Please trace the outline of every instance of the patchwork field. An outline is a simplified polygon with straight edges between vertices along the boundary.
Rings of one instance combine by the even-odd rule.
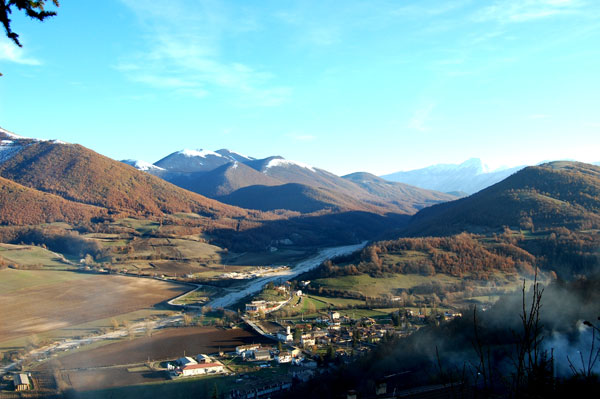
[[[236,346],[254,343],[272,343],[274,342],[246,329],[220,329],[209,327],[187,327],[161,330],[148,337],[139,338],[134,340],[125,340],[102,346],[94,349],[68,354],[59,358],[64,370],[141,363],[149,361],[172,359],[183,356],[184,352],[188,355],[196,355],[200,353],[209,353],[234,351]]]
[[[150,308],[159,303],[179,295],[190,288],[185,286],[154,280],[110,275],[81,274],[72,272],[37,270],[22,270],[6,269],[0,271],[0,312],[3,320],[0,324],[0,343],[17,338],[78,325]]]

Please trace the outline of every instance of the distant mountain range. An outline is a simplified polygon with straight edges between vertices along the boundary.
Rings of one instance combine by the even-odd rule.
[[[600,229],[600,167],[584,163],[560,161],[525,168],[512,174],[503,180],[468,197],[458,199],[452,195],[386,180],[367,173],[356,173],[340,177],[321,169],[275,156],[261,159],[243,156],[227,150],[211,151],[178,151],[153,164],[136,161],[118,162],[77,144],[25,138],[0,128],[0,225],[22,226],[61,221],[76,224],[127,216],[164,219],[176,223],[183,214],[192,214],[195,221],[183,220],[208,233],[224,247],[251,250],[266,248],[274,242],[293,241],[295,245],[328,245],[372,239],[392,230],[407,235],[445,235],[467,231],[476,233],[499,232],[506,226],[517,229],[542,230],[550,228]],[[461,170],[481,171],[481,162],[473,161]]]
[[[123,161],[141,170],[162,178],[180,187],[218,200],[225,203],[245,208],[267,211],[282,209],[305,213],[310,213],[326,210],[338,212],[347,211],[362,211],[383,214],[389,213],[412,214],[425,207],[433,204],[455,199],[459,196],[419,188],[400,183],[389,182],[367,173],[354,174],[342,177],[321,169],[275,156],[259,159],[242,155],[226,149],[214,151],[185,149],[171,154],[152,164],[144,162],[127,160]]]
[[[182,155],[196,161],[190,168],[175,157],[163,161],[163,166],[177,165],[177,172],[138,161],[118,162],[77,144],[26,138],[0,129],[0,226],[13,226],[0,232],[6,236],[48,222],[65,222],[78,229],[107,228],[111,220],[126,217],[159,220],[167,225],[184,225],[197,232],[205,233],[215,245],[235,251],[259,251],[282,245],[292,245],[309,247],[332,246],[371,239],[380,236],[386,231],[405,224],[409,216],[395,211],[394,207],[373,204],[323,188],[283,183],[280,178],[292,172],[284,170],[276,173],[279,168],[306,168],[275,157],[265,160],[256,160],[226,151],[219,152],[222,157],[195,152]],[[271,186],[253,184],[254,191],[260,193],[257,203],[248,207],[269,210],[276,208],[276,212],[240,208],[198,194],[172,184],[155,175],[169,175],[195,183],[193,178],[204,173],[215,176],[213,191],[233,194],[242,186],[248,187],[248,179],[255,178],[259,183],[276,185],[281,193],[260,192]],[[206,167],[205,156],[222,164],[211,171],[198,170]],[[336,176],[338,186],[354,184]],[[245,201],[252,196],[242,196],[242,200],[232,198],[230,202]],[[206,179],[199,179],[199,183],[207,185]],[[271,206],[263,205],[270,200]]]
[[[485,167],[480,159],[474,158],[466,161],[460,164],[439,164],[420,169],[393,173],[381,177],[387,180],[408,184],[426,189],[439,191],[449,193],[461,193],[472,194],[492,185],[502,180],[526,166],[521,166],[490,171]]]

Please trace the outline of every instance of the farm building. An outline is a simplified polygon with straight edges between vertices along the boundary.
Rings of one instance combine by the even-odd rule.
[[[21,373],[13,375],[13,379],[15,390],[16,391],[22,391],[29,390],[30,386],[29,376],[28,378],[27,374]]]
[[[212,363],[212,359],[207,355],[203,354],[200,354],[196,356],[197,363],[200,364]]]
[[[193,358],[189,357],[182,357],[176,360],[176,364],[180,366],[181,367],[185,367],[191,365],[195,365],[198,363]]]
[[[186,366],[176,370],[176,374],[184,377],[189,376],[193,376],[209,374],[225,373],[225,368],[221,363],[213,362],[215,363],[210,363],[194,364]]]
[[[256,361],[260,361],[271,360],[271,354],[269,350],[265,349],[261,350],[257,350],[253,351],[253,359]]]
[[[262,346],[259,344],[251,344],[247,345],[241,345],[236,347],[236,354],[241,355],[248,351],[251,351],[259,349]]]

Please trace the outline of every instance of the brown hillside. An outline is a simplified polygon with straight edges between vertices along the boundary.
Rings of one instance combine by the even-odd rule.
[[[96,216],[101,216],[106,214],[106,210],[98,207],[68,201],[55,195],[41,192],[21,185],[6,179],[0,177],[0,224],[5,225],[29,225],[59,221],[63,221],[76,223],[84,220],[88,220]]]
[[[407,230],[407,234],[426,235],[444,235],[458,233],[462,231],[477,232],[497,231],[505,227],[541,230],[559,227],[566,227],[572,229],[588,229],[600,227],[600,167],[576,162],[553,162],[538,166],[528,167],[492,186],[466,198],[426,208],[414,216]]]
[[[55,194],[69,200],[102,207],[112,210],[143,215],[154,215],[162,213],[192,212],[208,216],[217,216],[222,217],[235,216],[239,217],[248,215],[246,211],[220,203],[177,187],[149,174],[141,172],[132,167],[108,158],[77,144],[61,144],[49,142],[34,142],[0,166],[0,176],[14,181],[25,186],[49,193]]]

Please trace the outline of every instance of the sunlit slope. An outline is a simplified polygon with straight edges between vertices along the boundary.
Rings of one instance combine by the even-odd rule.
[[[106,214],[105,209],[94,206],[69,201],[55,195],[38,191],[0,177],[0,224],[7,225],[28,225],[53,222],[57,221],[78,222],[90,219],[97,216],[101,216]]]
[[[72,201],[103,207],[113,211],[153,215],[178,212],[192,212],[210,216],[246,216],[246,211],[235,208],[187,191],[149,174],[139,171],[134,168],[101,155],[80,145],[49,142],[34,142],[23,149],[17,154],[0,165],[0,176],[25,186],[49,193],[55,194]]]

